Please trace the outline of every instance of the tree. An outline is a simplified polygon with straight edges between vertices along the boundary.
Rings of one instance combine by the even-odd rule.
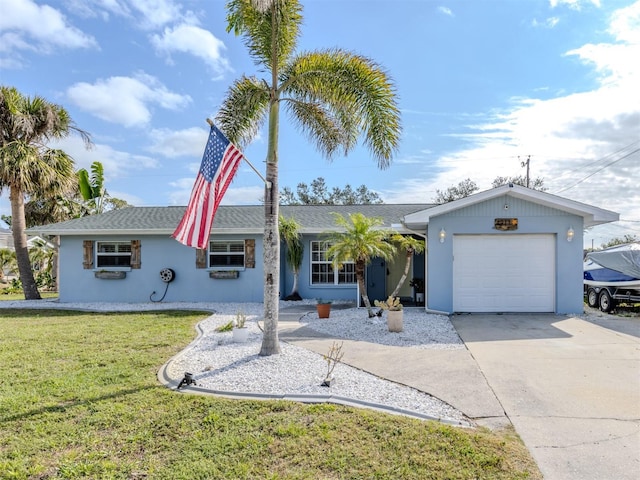
[[[302,299],[298,292],[298,288],[299,272],[302,265],[304,252],[304,246],[300,237],[300,231],[301,225],[293,218],[288,218],[280,217],[279,222],[279,233],[286,246],[286,261],[293,272],[293,284],[291,292],[284,300],[300,300]]]
[[[392,258],[396,251],[395,245],[389,241],[393,232],[386,229],[376,228],[384,223],[381,218],[373,217],[367,217],[360,213],[349,214],[348,219],[334,212],[335,222],[343,231],[330,232],[325,235],[330,245],[326,253],[332,260],[337,269],[345,262],[354,262],[356,278],[361,295],[370,318],[375,316],[368,297],[364,279],[366,267],[375,256],[386,260]]]
[[[601,249],[604,249],[620,245],[637,242],[640,242],[640,238],[636,235],[626,234],[622,237],[616,237],[612,239],[605,243],[601,244]]]
[[[468,178],[460,182],[459,182],[457,186],[453,186],[444,191],[436,190],[436,195],[433,201],[438,204],[442,204],[457,200],[468,196],[476,192],[479,188],[475,182],[474,182]]]
[[[104,183],[104,170],[102,165],[99,161],[94,161],[91,166],[91,177],[86,169],[80,169],[77,173],[78,177],[79,191],[87,209],[92,214],[99,214],[104,212],[105,208],[105,201],[108,195]]]
[[[522,175],[507,177],[497,176],[492,183],[492,187],[495,188],[503,185],[510,184],[518,185],[527,187],[527,181],[526,177]],[[542,191],[546,191],[548,189],[544,185],[544,179],[540,177],[536,177],[535,179],[529,181],[529,188],[536,190]]]
[[[280,194],[281,204],[286,205],[349,205],[372,204],[384,203],[377,193],[369,190],[364,184],[354,190],[349,183],[342,190],[338,187],[334,187],[329,191],[323,177],[319,177],[312,181],[310,186],[302,182],[297,185],[297,189],[295,193],[288,187],[284,187]]]
[[[468,178],[454,186],[453,186],[444,191],[436,190],[436,195],[433,201],[438,204],[448,203],[469,196],[480,189],[475,182]],[[527,181],[523,175],[509,177],[497,176],[492,183],[492,188],[496,188],[505,185],[510,184],[526,186]],[[544,185],[544,181],[541,176],[529,181],[529,188],[541,191],[545,191],[548,189]]]
[[[393,243],[397,244],[400,250],[405,252],[405,267],[402,275],[390,297],[397,297],[400,289],[406,280],[414,253],[415,254],[422,253],[425,249],[425,240],[416,238],[409,235],[394,234],[391,239]]]
[[[361,135],[380,169],[388,167],[398,146],[401,131],[399,110],[394,87],[386,72],[372,60],[340,49],[318,50],[299,54],[295,52],[302,22],[302,7],[298,0],[230,0],[227,4],[227,29],[242,37],[256,64],[267,73],[266,78],[243,76],[234,82],[230,88],[215,119],[219,128],[232,142],[241,147],[251,141],[265,120],[268,124],[266,164],[266,183],[264,199],[265,223],[263,239],[264,277],[264,332],[260,355],[272,355],[280,352],[277,330],[279,287],[280,241],[278,227],[279,212],[278,185],[278,150],[280,106],[284,106],[302,132],[310,138],[326,158],[330,159],[339,151],[346,154],[354,148]]]
[[[25,196],[36,196],[41,192],[66,191],[76,180],[73,168],[73,159],[61,150],[49,148],[46,144],[50,140],[64,138],[72,132],[80,133],[87,146],[91,143],[88,134],[76,127],[65,109],[38,96],[30,97],[23,96],[16,88],[1,86],[0,91],[0,191],[6,187],[9,191],[11,210],[11,223],[18,268],[24,294],[26,299],[40,299],[29,258],[27,246],[25,210]]]
[[[0,281],[3,281],[6,274],[11,274],[15,273],[17,267],[16,262],[15,252],[7,248],[2,248],[0,251]]]

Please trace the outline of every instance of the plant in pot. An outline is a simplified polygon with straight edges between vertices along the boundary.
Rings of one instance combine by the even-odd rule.
[[[387,324],[390,332],[403,332],[403,306],[400,302],[399,297],[389,296],[387,300],[381,301],[376,300],[373,304],[383,310],[387,311]]]
[[[329,318],[330,314],[331,305],[332,301],[330,300],[325,300],[321,298],[317,298],[316,300],[317,302],[316,306],[319,319],[320,318]]]
[[[246,315],[240,310],[236,315],[233,328],[232,334],[232,338],[234,342],[239,343],[243,343],[247,341],[249,332],[248,328],[246,326]]]

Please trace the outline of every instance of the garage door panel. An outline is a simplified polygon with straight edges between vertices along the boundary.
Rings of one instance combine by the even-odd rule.
[[[555,312],[555,237],[551,235],[457,235],[453,237],[454,246],[454,290],[453,294],[454,312]]]

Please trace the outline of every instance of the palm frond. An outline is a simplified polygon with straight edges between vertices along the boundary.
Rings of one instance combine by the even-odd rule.
[[[270,96],[268,85],[256,78],[243,76],[234,82],[227,92],[223,103],[215,117],[215,123],[231,142],[235,144],[240,148],[244,148],[256,135],[266,117]]]
[[[388,168],[393,155],[398,147],[401,130],[400,112],[396,102],[395,88],[389,76],[379,65],[370,59],[339,49],[335,49],[301,54],[294,58],[281,73],[280,81],[283,98],[290,97],[301,102],[319,105],[321,111],[332,112],[329,116],[337,122],[344,132],[342,145],[347,152],[355,145],[355,136],[364,135],[364,142],[377,161],[380,168]],[[303,123],[304,119],[300,122],[307,131],[314,131],[307,124]]]
[[[284,66],[295,50],[299,34],[299,28],[302,21],[302,7],[297,0],[232,0],[227,3],[227,31],[243,37],[245,43],[256,64],[264,65],[271,69],[275,61],[278,68]]]

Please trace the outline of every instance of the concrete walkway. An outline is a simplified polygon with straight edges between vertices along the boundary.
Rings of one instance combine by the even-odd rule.
[[[637,480],[640,476],[640,318],[604,317],[597,324],[576,318],[552,315],[468,315],[452,317],[452,322],[468,348],[448,351],[395,347],[344,339],[344,363],[398,383],[424,391],[459,409],[478,424],[498,429],[512,423],[535,459],[545,478],[552,480]],[[309,307],[280,310],[280,339],[324,355],[334,340],[300,325],[299,320]]]
[[[503,409],[473,357],[467,349],[445,350],[434,350],[390,346],[367,342],[339,339],[343,344],[344,355],[342,362],[380,377],[426,392],[458,409],[477,424],[493,428],[503,427],[510,424]],[[279,317],[279,335],[280,339],[320,354],[325,354],[337,338],[332,338],[300,325],[299,320],[304,313],[311,311],[308,306],[282,308]]]

